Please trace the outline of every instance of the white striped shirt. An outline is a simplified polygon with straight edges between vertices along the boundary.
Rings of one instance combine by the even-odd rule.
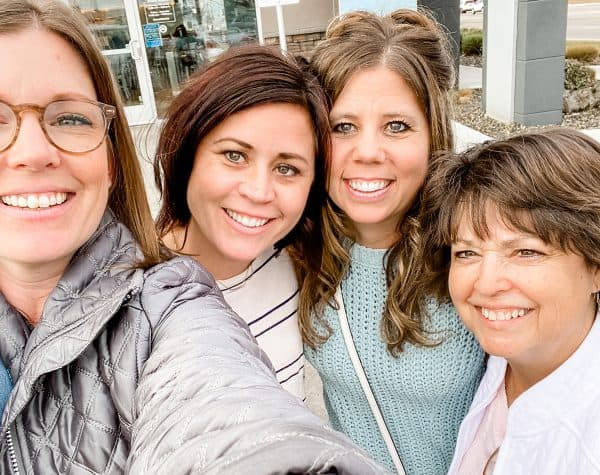
[[[269,357],[276,371],[278,382],[290,392],[304,401],[304,362],[302,341],[299,330],[297,309],[298,305],[298,287],[291,258],[285,249],[279,255],[275,249],[269,249],[253,261],[249,268],[239,275],[226,280],[217,281],[226,300],[236,313],[246,321],[261,347]]]

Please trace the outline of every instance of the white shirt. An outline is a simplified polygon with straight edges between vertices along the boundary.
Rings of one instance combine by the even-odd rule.
[[[553,372],[523,393],[515,400],[509,409],[505,436],[498,454],[494,475],[600,475],[600,318],[598,314],[590,332],[575,353]],[[507,364],[506,359],[490,356],[486,372],[466,417],[460,427],[455,453],[448,475],[472,475],[460,474],[459,467],[466,450],[470,447],[486,411],[504,380]]]
[[[278,254],[276,250],[269,249],[251,263],[248,269],[239,275],[226,280],[217,281],[227,302],[239,316],[247,322],[259,345],[269,357],[276,371],[277,380],[287,390],[304,401],[304,361],[302,341],[299,328],[297,311],[298,305],[298,286],[291,258],[285,249]]]

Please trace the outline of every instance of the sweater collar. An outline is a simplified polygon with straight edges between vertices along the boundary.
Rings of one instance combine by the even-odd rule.
[[[353,242],[349,250],[351,260],[351,264],[357,264],[375,268],[383,268],[387,262],[387,255],[388,249],[381,249],[369,248]]]

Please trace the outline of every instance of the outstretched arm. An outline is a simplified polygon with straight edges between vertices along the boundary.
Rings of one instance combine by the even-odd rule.
[[[128,472],[137,474],[164,473],[171,475],[187,473],[220,474],[311,473],[349,473],[365,475],[385,472],[344,436],[334,431],[277,383],[266,355],[260,350],[244,322],[232,312],[203,270],[187,263],[176,266],[176,272],[183,280],[180,286],[173,286],[173,275],[161,280],[170,284],[153,296],[152,301],[159,295],[166,304],[158,305],[150,301],[142,302],[151,320],[157,318],[151,352],[144,366],[135,398],[134,425]],[[160,317],[152,313],[155,309],[161,311]],[[160,287],[160,283],[153,282],[154,289]]]

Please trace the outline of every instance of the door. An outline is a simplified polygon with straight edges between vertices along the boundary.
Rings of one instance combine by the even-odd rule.
[[[122,97],[129,125],[137,125],[150,123],[156,119],[156,108],[153,95],[148,64],[136,2],[129,0],[70,0],[71,4],[81,11],[86,18],[90,28],[97,38],[103,54],[110,66]]]

